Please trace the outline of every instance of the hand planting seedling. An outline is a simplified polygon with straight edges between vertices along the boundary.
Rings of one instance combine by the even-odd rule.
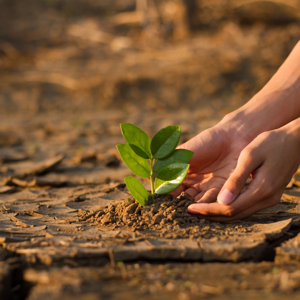
[[[189,167],[188,163],[194,152],[183,149],[175,149],[178,144],[180,138],[181,132],[180,126],[168,126],[157,132],[151,140],[147,134],[142,130],[134,125],[127,123],[120,124],[122,133],[127,143],[123,144],[118,144],[117,147],[121,157],[129,169],[138,176],[145,178],[150,178],[152,199],[154,201],[154,193],[161,195],[168,193],[176,189],[183,181],[188,171]],[[124,179],[128,189],[134,198],[143,206],[149,204],[149,194],[143,185],[135,177],[129,176]],[[154,180],[154,174],[157,174],[155,181]]]

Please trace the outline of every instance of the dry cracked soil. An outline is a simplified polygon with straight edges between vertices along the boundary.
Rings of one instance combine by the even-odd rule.
[[[187,214],[187,207],[194,199],[183,192],[178,199],[170,195],[159,196],[148,206],[142,207],[132,198],[123,182],[123,178],[131,173],[121,161],[115,149],[115,144],[122,140],[122,136],[96,138],[94,132],[53,117],[54,121],[49,117],[46,124],[41,121],[19,119],[15,125],[10,124],[10,142],[0,148],[1,161],[0,214],[0,299],[131,299],[135,298],[152,299],[195,299],[200,297],[210,299],[250,298],[265,299],[294,298],[299,294],[300,276],[299,270],[300,248],[300,183],[298,170],[285,191],[279,204],[256,214],[249,218],[230,224],[212,222]],[[123,120],[122,115],[107,123],[113,126]],[[40,142],[32,149],[32,138],[37,135]],[[89,114],[89,120],[97,129],[98,116],[93,120]],[[149,190],[149,183],[145,179],[144,184]],[[169,122],[174,123],[170,113]],[[76,146],[83,143],[85,148]]]

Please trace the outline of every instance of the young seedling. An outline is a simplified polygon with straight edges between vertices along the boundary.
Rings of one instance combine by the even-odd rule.
[[[181,149],[175,150],[180,138],[181,132],[180,126],[167,126],[156,133],[151,140],[147,134],[142,130],[134,125],[127,123],[120,124],[123,136],[127,143],[123,144],[118,144],[117,147],[121,157],[129,169],[136,175],[145,178],[150,178],[152,199],[153,202],[155,193],[161,195],[168,193],[176,189],[183,181],[188,171],[189,167],[187,163],[193,155],[192,151]],[[135,177],[129,176],[124,179],[128,189],[134,198],[143,206],[149,204],[149,194],[143,185]],[[155,174],[157,174],[155,179]]]

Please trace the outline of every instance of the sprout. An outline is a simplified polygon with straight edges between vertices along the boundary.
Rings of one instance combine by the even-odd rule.
[[[142,130],[134,125],[127,123],[121,123],[121,129],[122,133],[127,143],[123,144],[118,144],[117,147],[121,157],[129,169],[136,175],[145,178],[150,178],[152,199],[154,201],[154,193],[161,195],[171,192],[180,186],[187,174],[189,167],[188,163],[194,152],[183,149],[175,149],[179,142],[181,133],[181,126],[168,126],[157,132],[151,140],[147,134]],[[124,179],[128,189],[134,198],[142,205],[148,205],[150,196],[144,186],[135,177],[129,176]],[[154,174],[157,174],[154,181]]]

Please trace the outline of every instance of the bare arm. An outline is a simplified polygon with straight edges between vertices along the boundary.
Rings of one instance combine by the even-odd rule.
[[[255,95],[252,99],[239,109],[227,115],[222,121],[225,124],[229,122],[231,127],[238,131],[243,136],[248,140],[251,141],[259,134],[266,131],[278,128],[290,122],[300,116],[300,43],[299,41],[284,63],[260,92]]]

